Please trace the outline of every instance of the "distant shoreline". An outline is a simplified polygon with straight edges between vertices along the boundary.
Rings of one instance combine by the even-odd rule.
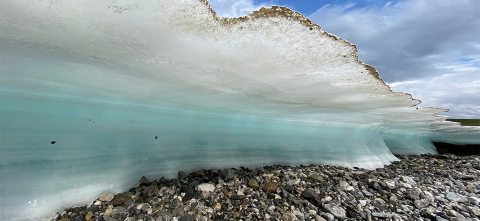
[[[447,121],[449,121],[461,123],[462,126],[480,126],[480,119],[447,119]]]

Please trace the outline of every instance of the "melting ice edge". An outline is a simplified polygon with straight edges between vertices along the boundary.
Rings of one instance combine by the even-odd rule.
[[[374,69],[358,60],[356,47],[347,41],[326,32],[299,13],[283,7],[262,8],[245,17],[230,19],[217,17],[205,1],[194,0],[174,1],[158,0],[132,4],[125,1],[84,1],[80,2],[0,0],[0,125],[0,220],[38,219],[64,207],[83,203],[106,191],[119,192],[134,184],[142,174],[154,179],[160,176],[174,176],[178,170],[190,171],[196,168],[217,168],[274,164],[330,164],[368,168],[376,168],[397,160],[391,153],[408,154],[435,153],[434,141],[461,144],[478,143],[479,127],[462,127],[435,114],[447,110],[436,108],[415,108],[421,102],[404,93],[391,91]]]

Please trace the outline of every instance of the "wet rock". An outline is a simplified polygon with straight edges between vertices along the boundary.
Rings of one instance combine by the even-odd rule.
[[[142,176],[139,182],[141,184],[145,185],[149,185],[150,183],[150,181],[144,176]]]
[[[178,178],[179,180],[184,179],[188,177],[188,174],[183,171],[179,171],[178,174]]]
[[[154,196],[157,194],[158,190],[157,186],[151,186],[147,187],[143,192],[143,196],[145,197],[149,197]]]
[[[115,196],[112,202],[113,207],[114,206],[118,206],[122,205],[128,200],[133,199],[129,196],[124,194],[119,194],[115,195]]]
[[[224,169],[226,170],[222,170],[222,172],[220,174],[224,180],[228,181],[231,180],[235,179],[237,176],[236,171],[232,169]]]

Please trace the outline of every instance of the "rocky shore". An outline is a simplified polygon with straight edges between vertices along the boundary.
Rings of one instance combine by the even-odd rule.
[[[163,179],[151,181],[142,176],[139,186],[119,194],[105,193],[95,200],[84,206],[66,209],[61,213],[55,214],[51,220],[72,221],[104,221],[126,220],[130,221],[197,220],[283,220],[287,221],[300,220],[474,220],[480,219],[480,179],[480,158],[476,156],[457,156],[449,154],[440,155],[396,156],[401,160],[379,169],[371,170],[324,165],[316,165],[292,167],[284,166],[270,166],[252,169],[247,168],[216,170],[199,170],[189,174],[179,171],[177,179]]]

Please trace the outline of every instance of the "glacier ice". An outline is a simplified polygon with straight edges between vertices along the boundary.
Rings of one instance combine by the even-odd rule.
[[[436,153],[432,141],[459,143],[479,143],[479,127],[462,127],[435,114],[447,110],[435,108],[415,108],[420,102],[408,94],[391,91],[374,69],[358,60],[356,47],[347,41],[326,32],[300,14],[283,7],[262,8],[241,19],[218,18],[205,1],[197,0],[132,2],[119,0],[109,1],[54,1],[0,0],[0,220],[25,220],[42,218],[66,206],[82,204],[106,191],[119,192],[131,186],[143,175],[153,179],[162,176],[173,177],[178,170],[283,164],[293,165],[314,163],[375,168],[396,160],[392,153],[405,154]]]

